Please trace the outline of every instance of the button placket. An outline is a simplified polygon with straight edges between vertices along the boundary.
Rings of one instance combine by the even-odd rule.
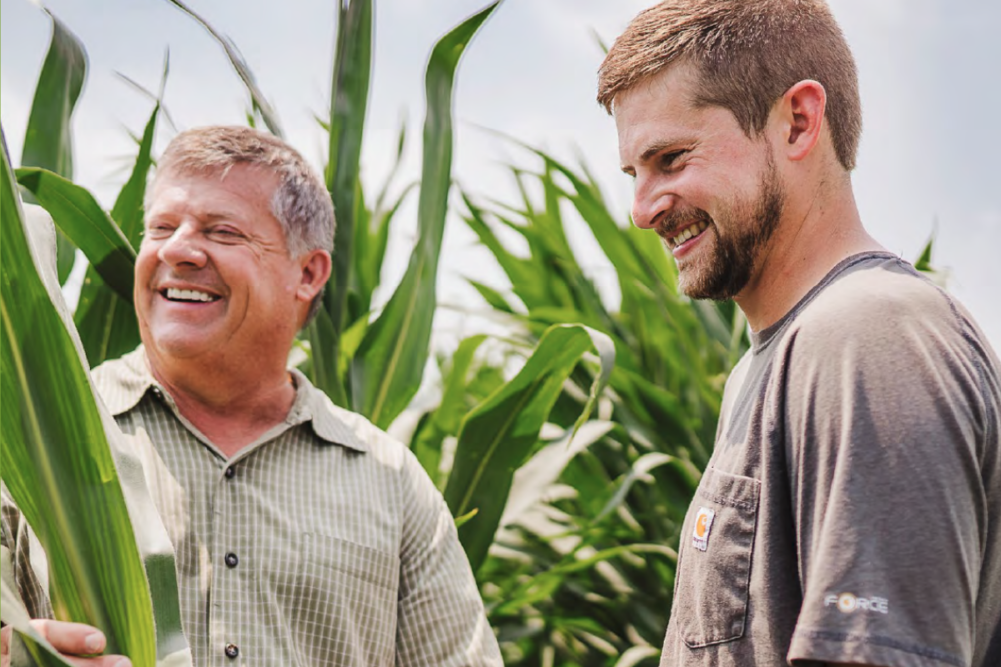
[[[231,482],[236,475],[235,465],[228,465],[221,476],[217,476],[213,485],[212,540],[211,554],[216,564],[220,558],[226,567],[215,567],[211,578],[210,595],[212,600],[211,623],[213,640],[221,645],[228,662],[240,657],[241,647],[233,641],[238,636],[241,610],[234,606],[240,598],[240,576],[235,569],[239,564],[240,531],[238,525],[240,514],[242,486]]]

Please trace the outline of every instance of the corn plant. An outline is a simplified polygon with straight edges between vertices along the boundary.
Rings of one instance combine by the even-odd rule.
[[[628,665],[656,663],[670,607],[680,526],[712,447],[723,384],[730,369],[746,348],[745,322],[733,303],[710,304],[690,301],[676,292],[676,269],[655,235],[617,221],[585,167],[570,167],[537,150],[538,173],[511,169],[522,198],[516,205],[479,204],[475,195],[464,193],[467,224],[490,251],[510,283],[509,290],[469,280],[496,316],[508,319],[514,332],[507,338],[520,350],[532,349],[544,331],[561,321],[583,323],[613,340],[616,361],[597,418],[569,445],[564,438],[537,445],[517,473],[500,529],[477,573],[493,627],[498,630],[507,664],[546,665]],[[619,307],[608,306],[572,251],[567,234],[591,232],[616,272]],[[595,373],[583,364],[574,368],[548,419],[565,429],[575,421]],[[414,439],[423,446],[449,438],[455,397],[423,418]],[[468,391],[474,391],[476,378],[490,374],[458,353],[453,367],[445,371],[446,394],[462,395],[463,377]],[[499,229],[512,230],[527,242],[529,256],[518,256],[503,243]],[[462,343],[458,350],[480,344],[475,338]],[[573,220],[565,219],[566,209],[576,212]]]

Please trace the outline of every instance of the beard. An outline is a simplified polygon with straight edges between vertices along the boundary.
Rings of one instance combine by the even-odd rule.
[[[731,299],[741,292],[751,279],[761,256],[777,226],[784,207],[785,195],[770,153],[765,171],[761,180],[757,200],[735,200],[717,216],[721,225],[703,210],[673,211],[657,225],[666,246],[668,237],[661,231],[676,229],[694,222],[705,222],[708,226],[704,234],[710,234],[714,237],[703,241],[713,241],[698,257],[684,264],[678,263],[679,274],[678,285],[680,291],[691,298],[721,301]]]

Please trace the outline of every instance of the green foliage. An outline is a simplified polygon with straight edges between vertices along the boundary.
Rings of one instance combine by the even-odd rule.
[[[132,301],[132,292],[124,295],[111,288],[111,282],[106,282],[100,272],[100,264],[91,261],[84,280],[74,318],[90,365],[94,368],[105,360],[117,358],[136,348],[140,342],[138,324]],[[152,165],[152,145],[161,106],[158,101],[152,112],[140,141],[138,156],[129,179],[117,198],[111,214],[131,248],[138,248],[142,237],[144,204],[148,174]],[[134,267],[129,267],[130,276]]]
[[[49,48],[39,78],[24,141],[21,163],[22,167],[38,167],[47,169],[68,179],[73,177],[71,118],[86,77],[87,59],[83,46],[72,32],[48,10],[44,10],[52,20],[53,30]],[[75,262],[75,252],[71,243],[59,233],[58,237],[58,275],[60,283],[65,283]]]
[[[615,221],[599,189],[584,169],[575,170],[536,150],[542,169],[536,175],[512,169],[523,199],[515,206],[481,207],[466,193],[467,223],[487,247],[510,282],[510,294],[472,282],[490,307],[519,323],[524,344],[532,347],[546,328],[558,322],[583,322],[613,340],[617,359],[599,412],[607,422],[587,445],[569,457],[544,463],[553,472],[548,482],[533,481],[513,490],[499,532],[478,574],[493,626],[499,631],[507,664],[656,664],[672,595],[678,531],[711,450],[724,378],[746,347],[745,324],[734,304],[695,304],[676,293],[676,270],[655,235]],[[571,250],[568,235],[591,232],[616,274],[618,308],[608,305]],[[564,429],[572,427],[595,373],[581,365],[549,414],[549,420]],[[528,256],[518,256],[500,240],[499,227],[516,232],[528,243]],[[536,454],[549,457],[556,441]],[[526,472],[537,466],[530,460],[516,476]],[[578,220],[565,219],[568,209],[576,212]],[[526,492],[533,500],[519,500]]]
[[[479,568],[495,535],[508,497],[515,472],[536,448],[540,430],[547,420],[565,382],[586,351],[596,350],[601,358],[601,370],[592,383],[587,401],[580,413],[571,434],[588,418],[600,392],[607,382],[615,360],[614,349],[608,337],[579,325],[555,325],[544,333],[532,355],[516,376],[466,416],[459,430],[455,459],[444,495],[454,516],[462,516],[476,509],[477,517],[460,528],[459,535],[474,571]]]
[[[351,365],[352,407],[368,417],[378,426],[385,428],[399,415],[416,394],[429,356],[431,329],[435,309],[438,259],[444,233],[448,194],[451,183],[452,127],[451,110],[452,90],[455,72],[465,47],[483,22],[496,7],[494,3],[467,20],[441,39],[433,50],[427,67],[426,82],[427,110],[424,129],[424,156],[418,214],[419,231],[417,244],[401,282],[378,318],[371,324]]]
[[[103,422],[75,344],[36,269],[4,143],[0,180],[2,219],[0,310],[2,314],[2,443],[3,481],[46,550],[50,567],[52,604],[58,618],[89,623],[105,630],[110,651],[128,654],[136,665],[154,665],[156,653],[156,637],[147,581]]]

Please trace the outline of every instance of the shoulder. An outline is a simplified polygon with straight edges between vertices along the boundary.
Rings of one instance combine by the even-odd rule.
[[[930,410],[945,400],[962,402],[980,415],[997,410],[988,406],[1000,403],[998,360],[968,313],[954,298],[902,260],[888,256],[841,275],[823,289],[796,316],[782,336],[776,360],[783,372],[777,378],[804,399],[821,395],[854,395],[866,402],[894,405],[899,414],[910,414],[921,396],[936,399],[928,404]]]
[[[430,480],[409,448],[401,442],[373,424],[364,416],[336,405],[321,390],[311,387],[315,400],[314,428],[318,435],[333,442],[338,442],[360,452],[374,464],[380,467],[397,473],[405,478],[417,477],[425,479],[430,485]]]
[[[799,350],[817,353],[832,361],[844,361],[837,355],[889,358],[911,355],[915,353],[966,357],[970,355],[972,343],[979,338],[979,333],[966,311],[951,296],[902,260],[888,256],[880,261],[868,262],[857,269],[847,271],[823,289],[798,314],[784,337],[787,344],[794,343]]]

